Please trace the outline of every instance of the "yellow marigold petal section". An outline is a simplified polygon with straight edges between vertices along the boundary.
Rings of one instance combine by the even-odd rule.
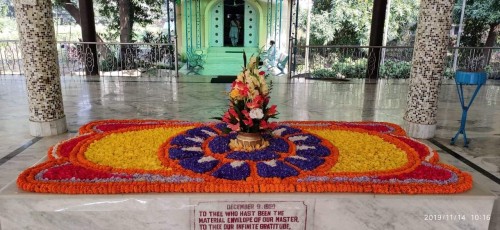
[[[159,147],[169,138],[181,132],[183,132],[194,127],[189,126],[187,127],[158,128],[135,131],[131,131],[120,133],[113,133],[91,144],[87,149],[85,153],[85,158],[90,161],[100,165],[110,166],[114,168],[129,169],[137,169],[152,170],[165,169],[158,157],[157,152]]]
[[[363,172],[382,171],[400,168],[404,166],[408,161],[407,153],[400,149],[395,145],[386,141],[379,137],[365,133],[341,130],[323,130],[311,129],[307,131],[327,140],[334,144],[339,149],[339,155],[337,163],[332,167],[331,172]]]

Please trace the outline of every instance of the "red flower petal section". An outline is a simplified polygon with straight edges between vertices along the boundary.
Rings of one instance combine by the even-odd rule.
[[[54,180],[58,180],[79,179],[83,180],[102,179],[107,179],[112,177],[127,178],[132,178],[128,176],[120,176],[114,175],[110,173],[95,171],[97,170],[88,169],[70,164],[64,164],[66,165],[61,165],[53,167],[47,170],[43,175],[43,179]]]
[[[383,124],[369,124],[351,123],[339,123],[340,126],[351,128],[358,128],[366,130],[379,132],[382,133],[388,133],[394,130],[391,128]]]
[[[411,139],[402,137],[394,136],[397,138],[408,145],[412,148],[416,150],[419,155],[421,160],[424,160],[430,153],[429,148],[425,145],[421,143],[419,143]]]
[[[420,165],[413,171],[408,173],[404,173],[399,175],[383,176],[377,177],[382,180],[395,179],[403,180],[408,179],[420,179],[435,180],[444,181],[449,179],[452,175],[449,171],[442,168],[431,167],[429,166],[424,165]]]
[[[73,148],[83,140],[89,137],[86,135],[83,136],[80,136],[69,140],[63,143],[59,148],[59,149],[58,153],[60,157],[69,157],[70,152],[74,149]]]

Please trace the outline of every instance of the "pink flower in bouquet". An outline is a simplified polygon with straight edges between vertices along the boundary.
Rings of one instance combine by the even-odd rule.
[[[257,95],[252,101],[247,103],[246,106],[251,109],[258,108],[260,108],[262,105],[264,101],[264,99],[261,95]]]
[[[240,127],[239,122],[234,123],[236,124],[227,123],[227,127],[231,129],[233,131],[240,131]]]
[[[225,113],[222,118],[222,121],[226,123],[231,123],[231,116],[229,112],[229,111]]]
[[[228,111],[232,117],[233,117],[238,120],[240,120],[238,115],[234,108],[230,108]]]
[[[261,120],[260,123],[260,129],[273,129],[277,127],[277,123],[275,122],[268,122],[265,120]]]
[[[272,105],[267,111],[266,115],[271,116],[276,114],[277,112],[277,105]]]
[[[251,117],[250,116],[249,112],[247,110],[243,110],[241,111],[242,113],[245,117],[246,118],[242,121],[246,124],[244,125],[251,126],[253,125],[253,121]]]

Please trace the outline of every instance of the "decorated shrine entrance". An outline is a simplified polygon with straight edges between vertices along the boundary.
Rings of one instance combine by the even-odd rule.
[[[179,43],[180,53],[190,54],[192,58],[195,53],[203,60],[201,64],[190,69],[184,68],[179,71],[187,74],[217,76],[234,76],[240,72],[243,60],[242,55],[243,51],[248,56],[257,55],[261,49],[267,50],[270,39],[276,41],[276,46],[281,52],[286,53],[288,48],[288,31],[281,29],[289,27],[281,22],[289,18],[288,11],[290,4],[282,0],[183,0],[180,5],[180,9],[183,15],[177,25],[181,26],[176,38]],[[231,34],[231,21],[233,17],[236,25]],[[236,33],[238,39],[232,41],[230,35]]]
[[[220,0],[215,3],[209,11],[208,19],[210,17],[210,23],[208,27],[209,39],[209,47],[258,47],[259,43],[259,36],[258,23],[260,19],[257,9],[247,1],[241,0]],[[231,36],[236,40],[235,44],[231,40]]]

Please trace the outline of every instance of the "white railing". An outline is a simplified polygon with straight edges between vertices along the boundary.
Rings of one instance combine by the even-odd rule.
[[[370,72],[377,71],[380,78],[409,78],[411,69],[411,64],[413,52],[413,47],[407,46],[395,46],[397,47],[385,46],[374,47],[366,46],[298,46],[293,49],[296,53],[295,57],[292,55],[290,60],[292,76],[297,75],[321,78],[363,78]],[[452,78],[456,69],[469,69],[473,67],[486,70],[490,78],[500,78],[500,47],[461,47],[457,48],[449,48],[445,61],[446,65],[443,77]],[[455,49],[458,49],[458,61],[455,70],[453,67],[453,57]],[[378,71],[374,64],[375,55],[379,55],[379,66]],[[309,53],[306,59],[306,53]]]
[[[175,44],[159,43],[99,43],[77,42],[57,42],[58,58],[61,76],[87,75],[97,69],[99,76],[178,76],[177,52]],[[392,47],[388,46],[381,47],[359,46],[299,46],[292,48],[297,54],[290,57],[289,65],[292,72],[291,76],[304,74],[313,77],[354,78],[364,78],[368,71],[378,71],[378,76],[382,78],[408,78],[410,75],[413,47],[407,46]],[[452,78],[455,70],[477,68],[486,70],[490,78],[500,79],[500,47],[463,47],[455,48],[448,48],[444,77]],[[13,40],[0,41],[0,75],[24,75],[23,63],[19,41]],[[99,58],[96,64],[93,58],[94,53],[91,48],[94,44]],[[373,65],[376,55],[381,55],[378,69]],[[454,70],[454,53],[458,54],[456,66]],[[308,65],[306,66],[305,55],[308,49]]]
[[[58,60],[61,76],[88,75],[96,70],[100,76],[177,76],[177,64],[176,48],[175,44],[159,43],[101,43],[79,42],[57,42]],[[0,75],[24,75],[24,70],[23,63],[19,41],[9,40],[11,41],[0,41]],[[97,63],[93,57],[97,51]],[[91,47],[95,46],[95,51]]]

